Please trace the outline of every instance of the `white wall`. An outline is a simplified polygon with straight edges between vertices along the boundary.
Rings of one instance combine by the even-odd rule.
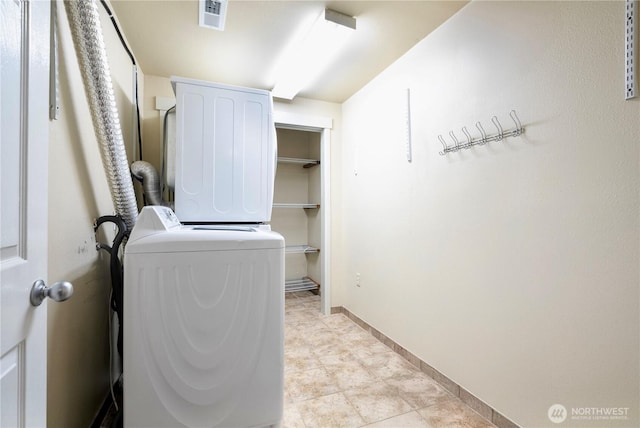
[[[639,268],[640,100],[624,101],[624,2],[519,2],[474,2],[468,5],[343,105],[341,199],[332,218],[341,219],[342,254],[333,253],[341,264],[334,282],[342,305],[517,423],[529,427],[551,426],[546,410],[556,402],[568,407],[629,407],[629,420],[605,422],[607,426],[639,426],[639,415]],[[438,135],[454,130],[461,139],[463,125],[479,137],[474,125],[478,120],[492,133],[491,116],[497,115],[505,129],[513,127],[508,112],[515,108],[527,131],[523,137],[440,157]],[[413,163],[406,162],[402,113],[405,88],[412,89]],[[569,421],[562,426],[603,426],[603,422]],[[362,287],[355,287],[355,273],[360,272]]]
[[[114,210],[101,161],[66,15],[62,2],[57,2],[59,61],[60,118],[50,123],[49,188],[49,240],[48,279],[50,283],[61,280],[70,280],[74,286],[74,294],[69,301],[62,303],[50,303],[48,314],[48,380],[47,423],[49,427],[83,428],[90,426],[109,390],[109,350],[108,333],[110,278],[107,255],[96,251],[93,229],[94,218],[113,214]],[[134,142],[132,74],[131,62],[124,51],[103,8],[99,5],[106,46],[123,133],[131,161]],[[114,229],[106,223],[99,236],[101,242],[111,244]]]
[[[156,109],[156,97],[176,99],[169,78],[150,75],[146,74],[144,80],[145,96],[141,105],[143,118],[144,141],[143,152],[144,160],[153,164],[157,171],[161,171],[162,163],[162,129],[164,116]]]

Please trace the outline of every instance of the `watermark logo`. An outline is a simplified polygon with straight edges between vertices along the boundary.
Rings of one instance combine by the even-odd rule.
[[[556,424],[559,424],[565,421],[568,415],[567,409],[563,405],[559,404],[553,404],[548,410],[548,417],[550,421]]]
[[[547,414],[550,421],[556,424],[562,424],[568,417],[573,421],[601,421],[624,420],[628,420],[629,408],[625,407],[572,407],[570,413],[566,407],[560,404],[555,404],[549,407]]]

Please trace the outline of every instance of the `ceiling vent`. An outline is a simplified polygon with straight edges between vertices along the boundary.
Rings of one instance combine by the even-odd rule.
[[[199,0],[199,25],[203,27],[215,29],[220,31],[224,30],[227,6],[228,0]]]

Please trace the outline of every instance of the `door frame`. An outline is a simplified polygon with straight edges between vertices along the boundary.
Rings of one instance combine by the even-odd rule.
[[[287,112],[278,111],[275,105],[274,120],[276,128],[306,131],[320,133],[320,152],[321,196],[320,205],[322,209],[320,214],[321,232],[320,252],[321,272],[320,283],[322,288],[321,299],[321,312],[325,315],[331,315],[331,277],[330,273],[331,247],[331,188],[330,184],[331,132],[333,125],[333,120],[329,117],[298,114]]]

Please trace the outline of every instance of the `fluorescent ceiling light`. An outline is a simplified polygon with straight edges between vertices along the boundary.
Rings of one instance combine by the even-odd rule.
[[[327,67],[335,58],[350,36],[354,32],[356,25],[355,18],[325,8],[307,32],[296,38],[282,56],[276,68],[277,83],[272,90],[272,96],[292,100],[299,91],[314,81]]]

